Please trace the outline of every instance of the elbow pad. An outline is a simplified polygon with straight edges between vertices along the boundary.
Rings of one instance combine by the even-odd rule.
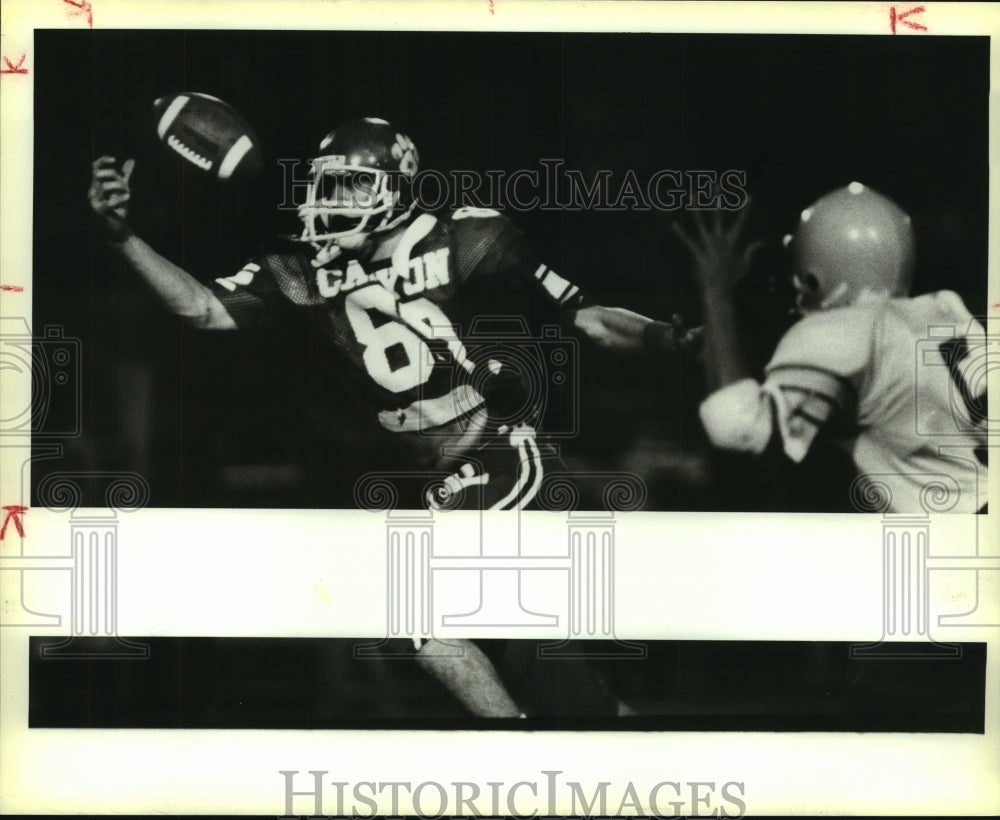
[[[773,422],[772,408],[765,392],[756,380],[748,378],[728,385],[709,395],[700,405],[699,414],[703,426],[713,445],[722,449],[759,454],[765,450],[772,436]]]

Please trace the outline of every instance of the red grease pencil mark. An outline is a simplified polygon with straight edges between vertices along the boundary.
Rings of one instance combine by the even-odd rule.
[[[489,0],[489,13],[492,15],[496,14],[495,13],[495,4],[494,0]]]
[[[4,284],[0,286],[0,291],[19,292],[23,292],[24,288],[21,286]]]
[[[74,0],[63,0],[64,3],[72,7],[77,10],[70,13],[76,15],[86,14],[88,26],[92,28],[93,23],[92,4],[87,0],[80,0],[80,2],[74,2]]]
[[[28,69],[22,67],[26,58],[26,54],[22,54],[19,61],[15,66],[7,56],[2,58],[7,67],[0,69],[0,74],[28,74]]]
[[[0,528],[0,540],[3,540],[6,534],[8,525],[12,520],[17,533],[21,538],[25,537],[25,532],[21,520],[21,516],[28,511],[29,507],[18,505],[8,505],[1,508],[6,513],[3,520],[2,528]]]
[[[927,31],[927,27],[919,23],[908,21],[907,18],[913,15],[921,14],[925,12],[925,7],[921,5],[907,10],[903,12],[897,12],[897,7],[894,6],[890,7],[890,26],[891,32],[894,36],[897,31],[897,23],[912,29],[922,31]]]

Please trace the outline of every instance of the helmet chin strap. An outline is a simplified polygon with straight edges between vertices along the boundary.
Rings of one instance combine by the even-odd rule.
[[[342,249],[332,241],[328,241],[324,246],[317,243],[312,243],[316,249],[316,254],[311,263],[316,267],[323,267],[336,259],[342,253]]]
[[[366,231],[360,231],[358,232],[343,236],[330,239],[329,243],[343,250],[358,250],[369,238],[372,232]]]
[[[846,301],[844,297],[849,288],[846,282],[840,282],[837,286],[827,297],[823,299],[819,306],[819,309],[827,309],[831,307],[837,306]]]
[[[415,208],[415,202],[399,213],[392,215],[395,200],[386,210],[378,214],[365,214],[355,230],[336,236],[325,236],[316,232],[316,220],[322,218],[318,215],[311,215],[300,239],[309,242],[317,251],[311,263],[316,267],[323,267],[336,259],[345,251],[357,251],[362,249],[366,243],[373,241],[376,235],[393,230],[405,224],[413,215]],[[375,227],[368,227],[375,217],[380,217]]]

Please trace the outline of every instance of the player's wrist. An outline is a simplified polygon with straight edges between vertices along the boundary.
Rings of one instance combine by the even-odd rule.
[[[107,244],[113,247],[119,248],[135,235],[131,226],[124,220],[119,220],[114,223],[105,220],[100,223],[102,232],[105,240]]]
[[[707,282],[702,284],[700,291],[703,301],[707,301],[731,298],[732,292],[732,286],[727,282],[718,281],[720,282]]]

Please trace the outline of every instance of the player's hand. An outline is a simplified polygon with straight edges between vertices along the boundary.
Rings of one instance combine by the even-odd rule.
[[[673,328],[673,339],[677,350],[690,354],[697,354],[702,349],[704,334],[703,327],[688,328],[680,314],[674,313],[670,321]]]
[[[691,215],[697,235],[684,230],[677,222],[672,223],[672,229],[685,246],[691,251],[695,264],[694,274],[703,296],[732,292],[736,285],[747,275],[753,255],[762,246],[762,240],[756,240],[744,245],[743,233],[749,208],[749,202],[728,228],[721,210],[714,210],[710,219],[698,211]]]
[[[100,227],[113,242],[123,242],[132,232],[127,220],[127,211],[130,198],[129,181],[136,162],[132,159],[125,160],[119,171],[115,158],[107,156],[102,156],[93,162],[91,183],[88,192],[88,198]]]
[[[642,328],[642,346],[649,352],[655,355],[665,353],[679,353],[696,354],[701,350],[703,339],[703,327],[688,328],[680,314],[674,313],[669,322],[659,321],[650,321]]]

